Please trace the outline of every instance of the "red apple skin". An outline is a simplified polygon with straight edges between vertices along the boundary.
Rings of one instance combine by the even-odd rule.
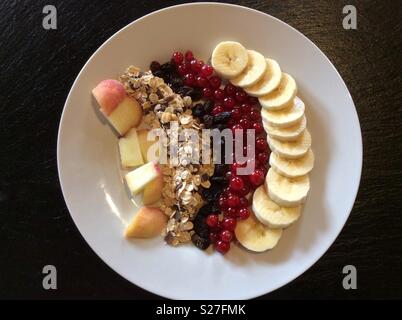
[[[100,106],[102,112],[108,117],[117,107],[124,99],[126,96],[126,92],[124,86],[119,81],[112,79],[107,79],[100,82],[92,91],[92,93],[95,98]]]

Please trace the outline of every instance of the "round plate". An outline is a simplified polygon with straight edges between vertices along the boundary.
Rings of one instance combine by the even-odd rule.
[[[98,49],[84,66],[74,83],[65,104],[59,130],[58,143],[58,168],[63,194],[71,215],[82,235],[94,251],[115,271],[136,285],[164,297],[180,299],[240,299],[256,297],[274,290],[288,283],[304,272],[320,258],[335,240],[349,216],[358,190],[362,165],[362,142],[359,122],[353,101],[344,82],[333,65],[312,42],[292,27],[269,15],[240,6],[212,3],[199,3],[174,6],[155,12],[135,21],[115,34]],[[283,71],[292,75],[298,83],[300,97],[305,101],[309,129],[312,135],[316,162],[311,178],[311,191],[300,220],[285,231],[277,247],[271,251],[256,254],[234,245],[227,255],[201,251],[191,245],[174,248],[164,245],[162,239],[128,241],[123,236],[124,226],[138,210],[127,196],[120,172],[116,136],[99,115],[91,91],[102,79],[118,77],[129,64],[146,69],[152,60],[167,61],[173,51],[191,49],[196,56],[208,60],[214,45],[223,40],[234,40],[278,61]]]

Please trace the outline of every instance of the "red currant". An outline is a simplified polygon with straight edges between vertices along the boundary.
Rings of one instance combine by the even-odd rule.
[[[235,86],[230,83],[228,83],[225,87],[224,89],[226,94],[229,96],[234,96],[236,92],[237,91]]]
[[[266,165],[268,162],[269,157],[268,153],[264,152],[262,152],[257,155],[257,159],[260,165]]]
[[[232,126],[231,129],[234,136],[238,131],[239,133],[239,130],[243,130],[243,128],[240,124],[236,124]]]
[[[217,105],[212,109],[211,114],[211,115],[215,116],[224,111],[223,107],[219,105]]]
[[[249,95],[248,100],[247,98],[249,104],[253,105],[257,105],[259,103],[258,98],[250,96]]]
[[[243,196],[244,197],[240,197],[239,200],[239,207],[242,208],[247,207],[249,206],[249,202],[247,198]],[[226,229],[228,229],[227,227]]]
[[[216,243],[216,247],[215,245],[216,250],[222,254],[226,254],[229,251],[230,247],[230,243],[228,242],[226,242],[219,240]]]
[[[209,82],[208,79],[203,76],[200,76],[200,75],[196,77],[196,81],[198,86],[202,88],[205,88],[209,86]]]
[[[228,171],[225,175],[225,176],[228,182],[229,180],[230,182],[230,180],[233,175],[234,174],[230,171]]]
[[[251,128],[252,125],[250,121],[246,118],[243,118],[239,120],[239,124],[245,129],[247,129]]]
[[[193,74],[189,73],[188,72],[185,76],[184,74],[184,81],[185,85],[190,86],[190,87],[194,86],[196,81],[195,82],[195,78]]]
[[[201,68],[197,60],[195,59],[194,59],[190,61],[190,67],[192,72],[196,73],[200,72]]]
[[[261,138],[258,138],[256,141],[255,146],[256,144],[256,149],[262,152],[266,152],[268,149],[268,145],[265,139]]]
[[[243,167],[244,167],[245,164],[244,163],[242,164],[238,162],[235,162],[231,164],[230,169],[231,167],[231,172],[236,175],[237,173],[237,169]]]
[[[202,66],[201,73],[206,77],[208,77],[212,75],[213,71],[213,70],[212,66],[208,65],[209,64],[205,64]]]
[[[247,94],[242,90],[238,90],[235,95],[236,100],[240,102],[243,102],[247,100]]]
[[[249,182],[250,182],[252,186],[257,187],[263,184],[264,182],[264,172],[260,169],[255,169],[249,176]]]
[[[221,210],[223,210],[227,208],[228,206],[227,202],[227,198],[226,197],[221,195],[218,200],[218,203]]]
[[[247,185],[249,184],[245,184],[243,188],[235,193],[237,194],[241,197],[245,197],[250,191],[250,187]]]
[[[214,214],[211,214],[206,217],[206,223],[209,227],[214,228],[216,227],[219,221],[219,219],[218,215]]]
[[[224,218],[222,222],[222,227],[225,229],[233,232],[235,230],[237,222],[235,218]]]
[[[209,236],[211,243],[215,244],[219,239],[219,234],[215,232],[211,232],[209,235]]]
[[[231,114],[231,119],[236,121],[237,119],[238,121],[241,117],[241,112],[239,108],[238,107],[234,107]]]
[[[250,212],[248,208],[240,208],[238,211],[238,215],[239,219],[244,220],[248,218],[249,218],[250,214]]]
[[[209,78],[210,86],[215,89],[218,89],[220,87],[221,83],[221,79],[217,76],[213,76]]]
[[[178,66],[178,71],[181,76],[183,76],[189,71],[185,68],[187,67],[183,64],[182,64]]]
[[[225,216],[229,217],[236,218],[237,214],[237,209],[232,207],[228,207],[230,208],[225,209],[224,214],[225,212]]]
[[[222,230],[224,231],[221,231],[220,235],[220,239],[225,242],[231,242],[231,241],[233,237],[233,235],[231,231],[227,230]]]
[[[228,205],[231,207],[235,208],[239,206],[240,202],[240,200],[238,196],[234,194],[232,194],[230,193],[227,198]]]
[[[253,109],[253,110],[250,111],[249,114],[250,119],[256,122],[261,120],[261,116],[259,111]]]
[[[180,52],[174,52],[172,56],[172,58],[174,62],[176,65],[180,65],[182,63],[183,59],[183,54]]]
[[[189,50],[185,52],[185,60],[190,62],[190,61],[194,60],[194,56],[192,51]]]
[[[223,90],[219,89],[215,89],[214,94],[214,98],[217,100],[222,100],[224,98],[224,94]]]
[[[245,103],[241,104],[241,111],[243,115],[249,116],[250,112],[251,112],[252,108],[249,104]]]
[[[237,176],[233,176],[230,181],[229,184],[230,189],[236,192],[237,191],[241,191],[245,185],[243,179],[241,177]]]
[[[256,122],[254,123],[253,123],[252,127],[255,131],[256,136],[257,135],[262,133],[263,131],[263,127],[260,123]]]
[[[207,87],[203,88],[203,95],[204,97],[210,99],[208,98],[212,98],[213,94],[213,93],[212,89],[211,89]]]
[[[235,100],[233,98],[229,97],[225,97],[223,101],[224,102],[225,110],[229,111],[232,110],[235,104]]]

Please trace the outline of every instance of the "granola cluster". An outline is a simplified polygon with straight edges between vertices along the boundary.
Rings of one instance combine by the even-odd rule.
[[[193,233],[193,220],[204,203],[199,192],[203,188],[208,188],[212,185],[209,180],[214,172],[214,166],[211,161],[201,161],[200,149],[203,143],[208,144],[210,140],[204,141],[200,130],[204,127],[192,114],[192,99],[188,96],[182,97],[174,92],[161,78],[153,76],[152,72],[141,72],[138,68],[130,66],[120,78],[126,89],[127,93],[141,104],[145,114],[144,122],[151,129],[163,129],[166,139],[162,139],[161,143],[167,152],[167,163],[161,165],[164,183],[160,208],[169,218],[165,232],[165,239],[168,244],[175,246],[181,243],[189,242]],[[191,129],[197,133],[198,139],[185,134],[184,129]],[[176,125],[178,134],[170,134]],[[172,154],[172,150],[177,151]]]

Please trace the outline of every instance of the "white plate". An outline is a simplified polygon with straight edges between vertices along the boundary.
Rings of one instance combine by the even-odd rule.
[[[274,290],[288,283],[304,272],[320,258],[335,240],[349,216],[358,190],[362,164],[362,142],[359,122],[353,101],[343,80],[326,56],[309,40],[295,29],[271,16],[248,8],[225,4],[199,3],[171,7],[150,14],[132,23],[115,34],[98,49],[82,69],[72,87],[64,107],[58,138],[58,161],[59,175],[64,197],[71,215],[82,235],[95,252],[116,272],[138,286],[165,297],[181,299],[239,299],[256,297]],[[91,97],[91,89],[104,78],[116,78],[130,63],[146,69],[152,60],[166,61],[174,49],[192,49],[196,56],[207,60],[218,41],[230,39],[237,41],[278,61],[284,71],[292,75],[298,83],[300,95],[306,104],[309,129],[312,135],[316,162],[311,178],[311,192],[300,221],[285,231],[277,247],[269,252],[254,254],[236,246],[225,256],[205,253],[192,246],[173,248],[163,244],[162,239],[128,241],[122,236],[125,223],[135,214],[136,208],[128,198],[122,183],[117,148],[117,138],[96,112],[97,107]]]

